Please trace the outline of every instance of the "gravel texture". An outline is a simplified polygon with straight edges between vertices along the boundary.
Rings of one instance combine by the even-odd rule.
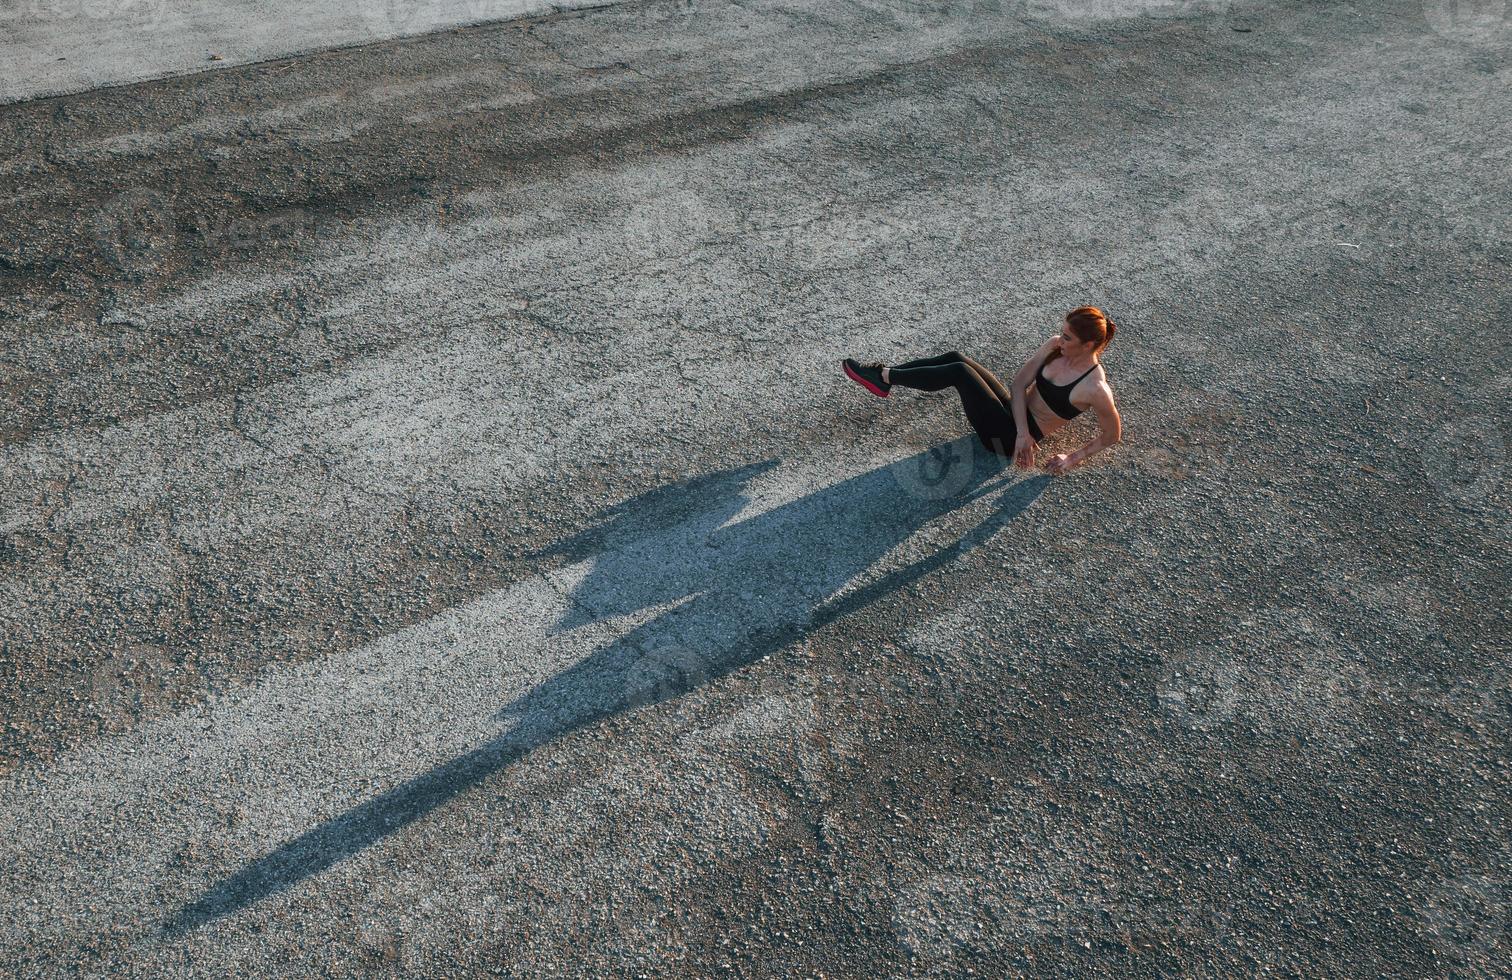
[[[943,8],[904,0],[665,1],[582,10],[0,107],[0,843],[0,964],[16,976],[543,975],[957,976],[1496,976],[1510,955],[1508,366],[1512,13],[1495,4],[972,0]],[[1009,377],[1071,306],[1102,305],[1121,327],[1104,358],[1123,416],[1124,442],[1061,478],[1009,467],[974,446],[953,396],[902,391],[879,401],[842,377],[842,356],[895,361],[958,347]],[[1090,412],[1040,449],[1066,452],[1093,434]]]
[[[483,22],[611,5],[622,0],[8,0],[0,14],[0,103],[71,93],[106,86],[226,68],[285,56],[417,35]]]

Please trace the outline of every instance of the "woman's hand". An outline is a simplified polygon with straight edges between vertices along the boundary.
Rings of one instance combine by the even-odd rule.
[[[1058,453],[1046,460],[1044,468],[1050,473],[1056,475],[1061,475],[1073,469],[1075,465],[1071,460],[1070,454]]]
[[[1027,433],[1020,433],[1017,438],[1014,453],[1015,465],[1026,468],[1033,468],[1035,460],[1035,452],[1037,444]]]

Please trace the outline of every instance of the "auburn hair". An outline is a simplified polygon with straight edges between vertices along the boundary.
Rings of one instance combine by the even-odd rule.
[[[1096,344],[1093,353],[1099,355],[1116,334],[1116,326],[1112,319],[1097,307],[1083,306],[1075,309],[1066,314],[1066,321],[1072,332],[1079,340]],[[1046,364],[1060,356],[1062,352],[1058,349],[1053,351],[1046,357]]]

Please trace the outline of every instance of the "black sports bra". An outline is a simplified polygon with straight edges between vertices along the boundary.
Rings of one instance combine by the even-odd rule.
[[[1074,407],[1070,401],[1069,394],[1076,384],[1099,366],[1096,362],[1090,369],[1071,382],[1065,385],[1057,385],[1047,380],[1043,374],[1044,365],[1043,362],[1036,376],[1036,390],[1056,414],[1066,420],[1071,420],[1082,414],[1083,410]]]

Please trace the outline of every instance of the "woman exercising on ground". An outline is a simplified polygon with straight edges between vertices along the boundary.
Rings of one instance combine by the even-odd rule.
[[[878,362],[863,364],[849,358],[842,363],[848,377],[882,398],[894,385],[933,392],[953,387],[958,391],[967,416],[985,448],[1007,457],[1012,446],[1012,457],[1019,467],[1034,467],[1036,444],[1091,407],[1098,418],[1098,434],[1076,452],[1056,454],[1047,460],[1044,468],[1052,474],[1063,474],[1103,449],[1121,441],[1121,420],[1098,357],[1117,331],[1114,322],[1096,307],[1080,307],[1065,315],[1059,335],[1050,337],[1013,376],[1012,391],[1027,395],[1016,399],[987,368],[957,351],[888,367]]]

